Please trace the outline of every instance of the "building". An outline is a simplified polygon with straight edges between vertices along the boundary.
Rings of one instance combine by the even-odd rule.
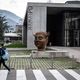
[[[24,42],[27,46],[27,48],[32,49],[30,48],[35,48],[34,42],[34,38],[33,34],[40,31],[48,32],[50,33],[49,38],[48,46],[50,43],[50,45],[55,46],[63,46],[76,47],[80,47],[80,2],[78,1],[73,2],[75,1],[73,1],[69,3],[69,1],[65,3],[28,3],[28,4],[25,17],[24,21],[23,34],[23,44]]]
[[[11,42],[20,41],[22,37],[20,37],[22,36],[16,33],[4,33],[4,40],[6,43]]]
[[[23,26],[18,24],[17,26],[16,24],[16,32],[15,30],[16,33],[21,35],[22,37],[22,28]]]

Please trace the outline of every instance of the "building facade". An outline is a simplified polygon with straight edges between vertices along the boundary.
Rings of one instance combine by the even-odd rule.
[[[27,45],[27,49],[28,48],[30,49],[35,48],[34,41],[34,33],[42,31],[45,32],[49,32],[50,36],[49,34],[49,38],[48,45],[55,46],[63,46],[76,47],[80,47],[80,4],[74,3],[70,4],[72,3],[65,2],[67,3],[28,3],[28,4],[25,17],[24,21],[23,34],[23,43]]]

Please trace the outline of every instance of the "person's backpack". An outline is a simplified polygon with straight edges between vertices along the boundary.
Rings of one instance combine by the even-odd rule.
[[[6,50],[4,50],[5,54],[3,55],[2,56],[2,57],[5,61],[10,59],[8,58],[10,57],[8,51]]]

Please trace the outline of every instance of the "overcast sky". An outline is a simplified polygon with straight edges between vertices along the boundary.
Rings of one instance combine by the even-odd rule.
[[[24,18],[25,13],[27,5],[27,2],[48,2],[49,0],[0,0],[0,9],[7,10],[12,12],[19,16],[19,17]],[[52,2],[59,3],[63,3],[67,0],[50,0]]]

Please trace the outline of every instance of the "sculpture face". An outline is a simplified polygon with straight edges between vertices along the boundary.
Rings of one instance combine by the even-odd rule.
[[[34,34],[35,38],[34,42],[39,51],[45,50],[45,48],[48,42],[48,34],[45,32],[37,32],[35,35]]]

